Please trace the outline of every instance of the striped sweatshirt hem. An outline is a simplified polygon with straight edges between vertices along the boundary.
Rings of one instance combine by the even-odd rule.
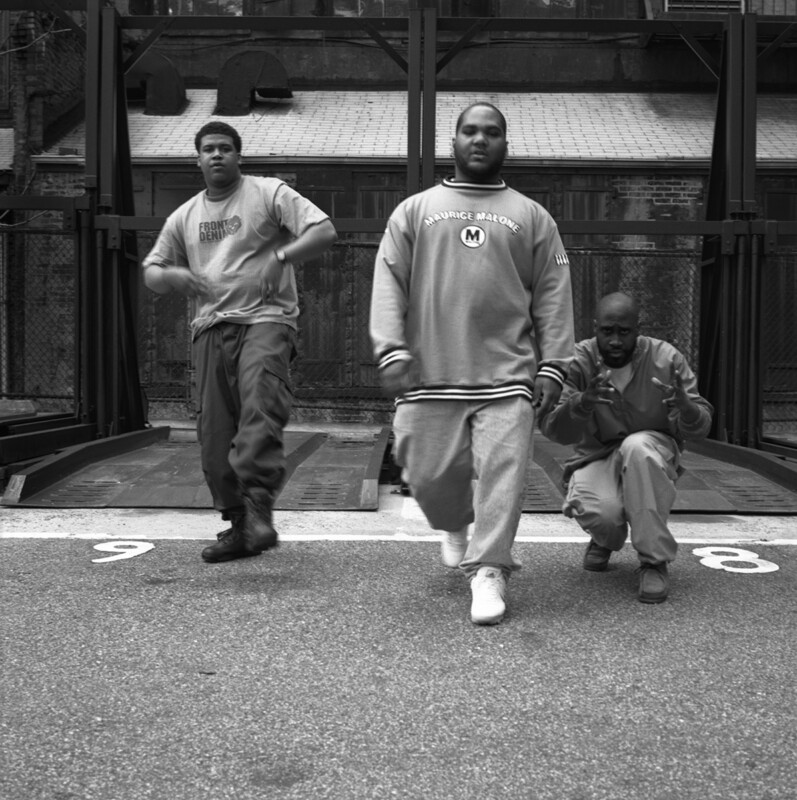
[[[515,382],[494,386],[482,386],[442,385],[417,387],[396,398],[396,406],[403,403],[433,400],[485,401],[497,401],[519,396],[532,402],[534,389],[533,385]],[[566,377],[564,370],[553,364],[543,364],[538,369],[537,376],[551,378],[562,388]],[[392,363],[411,360],[407,351],[393,351],[380,362],[380,369]]]

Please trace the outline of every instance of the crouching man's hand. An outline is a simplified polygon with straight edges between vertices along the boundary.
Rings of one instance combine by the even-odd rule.
[[[555,406],[558,401],[562,391],[562,387],[558,382],[551,378],[544,376],[537,376],[534,382],[533,405],[537,412],[539,419],[543,417]]]

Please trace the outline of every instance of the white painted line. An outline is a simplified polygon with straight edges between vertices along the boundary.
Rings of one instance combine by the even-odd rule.
[[[54,530],[21,531],[3,531],[1,539],[30,539],[35,540],[50,539],[106,540],[123,539],[127,541],[215,541],[215,535],[148,533],[138,534],[128,531],[117,534],[98,532],[70,532]],[[335,542],[358,542],[381,541],[439,543],[440,537],[435,534],[417,534],[397,531],[394,533],[374,534],[340,533],[280,533],[280,542],[330,541]],[[797,545],[797,539],[764,539],[753,537],[675,537],[679,544],[687,544],[721,546],[749,545],[782,547]],[[518,535],[515,540],[516,543],[564,543],[585,544],[589,539],[585,536],[571,535],[551,536]]]

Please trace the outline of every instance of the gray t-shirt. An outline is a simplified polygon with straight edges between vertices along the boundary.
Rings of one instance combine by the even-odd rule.
[[[267,305],[260,295],[260,276],[269,254],[328,218],[323,211],[279,179],[245,175],[227,195],[211,199],[205,190],[191,198],[168,217],[153,248],[143,261],[143,266],[182,266],[203,277],[210,287],[210,293],[200,298],[197,313],[191,325],[194,338],[213,325],[223,322],[250,324],[262,322],[280,322],[295,328],[299,312],[295,275],[292,265],[286,263],[279,290]]]

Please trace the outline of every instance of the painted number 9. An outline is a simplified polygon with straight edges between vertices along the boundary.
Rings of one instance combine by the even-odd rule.
[[[139,541],[112,541],[94,545],[94,549],[104,552],[114,553],[114,555],[93,559],[92,563],[104,563],[117,560],[130,558],[145,553],[154,548],[154,543]]]
[[[764,573],[776,571],[780,568],[772,562],[759,558],[757,554],[751,551],[735,548],[704,547],[693,550],[693,554],[700,557],[700,564],[712,569],[719,569],[731,572],[742,573]],[[750,566],[736,566],[739,564],[746,564]]]

